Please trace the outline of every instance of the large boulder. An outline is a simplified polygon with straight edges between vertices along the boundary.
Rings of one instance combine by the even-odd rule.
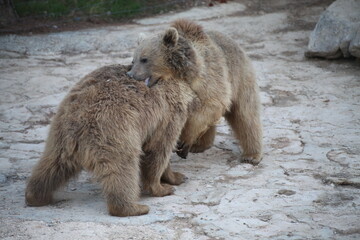
[[[311,34],[308,46],[308,51],[304,54],[308,57],[322,57],[330,59],[345,57],[346,58],[353,56],[360,58],[360,0],[337,0],[328,7],[321,16],[315,28]]]

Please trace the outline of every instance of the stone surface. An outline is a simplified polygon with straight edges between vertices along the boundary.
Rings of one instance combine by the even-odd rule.
[[[322,57],[330,59],[345,57],[346,58],[353,56],[360,58],[360,1],[356,0],[337,0],[329,6],[321,16],[313,32],[311,33],[307,51],[305,54],[309,57]]]
[[[0,174],[0,184],[5,184],[7,180],[7,178],[4,174]]]
[[[116,63],[129,64],[139,32],[158,32],[168,27],[170,21],[165,17],[153,17],[155,22],[160,18],[163,23],[148,25],[140,23],[61,33],[30,36],[0,36],[0,239],[14,240],[43,239],[177,239],[183,240],[234,239],[291,239],[360,239],[360,189],[359,185],[360,159],[360,83],[360,67],[356,62],[344,60],[335,62],[304,58],[304,53],[310,32],[307,26],[314,26],[319,16],[327,5],[323,0],[314,0],[312,5],[304,7],[309,1],[273,0],[263,6],[256,3],[243,11],[245,5],[232,2],[231,7],[239,12],[224,10],[227,4],[174,14],[173,18],[180,16],[199,20],[205,29],[218,30],[228,35],[244,47],[253,61],[259,83],[263,105],[264,143],[264,159],[258,166],[239,163],[240,151],[229,127],[224,120],[219,124],[214,146],[206,152],[199,154],[190,154],[186,160],[173,155],[171,159],[174,170],[184,173],[189,178],[185,183],[177,187],[174,195],[156,199],[144,194],[139,201],[150,206],[150,213],[144,216],[123,218],[110,217],[100,187],[89,174],[84,172],[55,194],[56,204],[37,208],[25,207],[24,192],[26,181],[43,151],[50,121],[64,95],[79,79],[98,67]],[[214,17],[213,11],[220,13]]]
[[[359,58],[360,58],[360,24],[359,26],[355,36],[350,43],[349,48],[349,50],[350,54]]]

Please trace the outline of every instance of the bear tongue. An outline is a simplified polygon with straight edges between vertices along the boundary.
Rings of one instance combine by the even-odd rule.
[[[148,86],[149,85],[150,77],[149,77],[145,79],[145,84]]]

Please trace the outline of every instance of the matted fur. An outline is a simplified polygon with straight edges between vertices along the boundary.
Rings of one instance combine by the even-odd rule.
[[[156,86],[150,89],[143,83],[138,82],[125,76],[130,67],[119,65],[113,65],[98,69],[85,77],[78,83],[74,87],[61,103],[52,123],[43,156],[34,168],[26,189],[26,201],[29,206],[41,206],[51,203],[53,192],[84,169],[92,173],[101,184],[106,197],[109,213],[115,216],[125,216],[146,214],[149,210],[148,206],[136,204],[140,191],[140,176],[145,190],[149,191],[153,196],[164,196],[173,193],[173,187],[167,184],[160,183],[160,179],[172,185],[177,185],[183,182],[184,175],[171,171],[169,164],[169,158],[188,116],[196,107],[195,95],[185,81],[173,79],[159,80]]]
[[[205,32],[199,24],[183,19],[174,22],[162,35],[157,35],[140,43],[134,54],[134,64],[130,72],[137,80],[143,80],[150,76],[174,76],[183,78],[191,84],[191,88],[197,95],[201,102],[201,107],[189,117],[180,137],[183,149],[177,153],[185,157],[189,149],[193,152],[201,152],[212,146],[216,130],[215,125],[223,115],[229,123],[243,151],[242,159],[253,164],[258,164],[262,156],[262,126],[260,118],[260,107],[259,92],[253,68],[251,62],[242,49],[231,39],[218,32],[212,31]],[[144,56],[148,60],[146,64],[139,62]],[[166,42],[178,39],[171,43],[171,48]]]

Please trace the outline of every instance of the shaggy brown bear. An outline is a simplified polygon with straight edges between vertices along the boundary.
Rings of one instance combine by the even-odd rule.
[[[98,69],[85,77],[72,89],[62,102],[52,122],[43,156],[33,170],[26,189],[26,203],[30,206],[41,206],[51,203],[53,192],[79,173],[83,169],[90,171],[101,184],[107,200],[108,210],[111,215],[118,216],[126,216],[146,214],[149,210],[148,206],[137,204],[140,191],[140,175],[143,184],[143,188],[155,196],[165,196],[173,193],[173,185],[182,184],[185,175],[171,171],[169,164],[169,157],[175,147],[178,138],[189,114],[196,108],[196,96],[185,81],[163,76],[153,88],[148,88],[145,84],[129,78],[126,73],[131,68],[120,65],[113,65]],[[169,40],[165,39],[164,44]]]
[[[184,20],[176,20],[166,32],[168,40],[171,44],[166,45],[162,44],[162,34],[142,40],[134,53],[133,67],[128,74],[138,80],[144,80],[149,86],[153,86],[158,78],[162,76],[184,79],[198,96],[201,102],[201,107],[189,117],[180,137],[183,149],[177,153],[185,158],[188,150],[192,152],[201,152],[212,146],[214,140],[216,129],[215,125],[223,115],[228,122],[243,149],[242,159],[253,164],[258,164],[262,157],[262,126],[260,118],[260,109],[259,92],[253,68],[249,59],[244,52],[234,41],[219,33],[213,31],[205,32],[202,27],[190,21]]]

